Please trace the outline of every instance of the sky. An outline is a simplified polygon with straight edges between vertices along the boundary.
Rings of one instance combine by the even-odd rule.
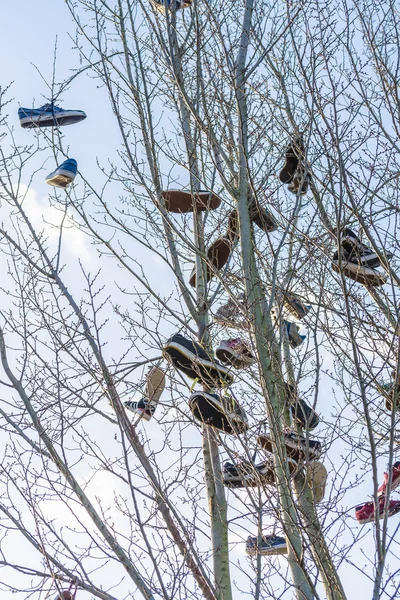
[[[13,83],[9,94],[13,99],[9,106],[10,123],[14,125],[17,142],[26,143],[30,133],[19,128],[17,113],[18,107],[40,106],[48,100],[48,93],[45,82],[51,81],[55,47],[57,43],[56,81],[61,81],[68,77],[73,69],[79,67],[78,53],[72,49],[73,43],[68,34],[73,32],[73,26],[68,9],[62,0],[38,0],[31,2],[24,0],[15,0],[4,5],[0,22],[0,42],[2,49],[1,86]],[[88,116],[86,120],[76,126],[67,128],[65,139],[70,149],[70,155],[78,161],[79,169],[89,181],[101,182],[96,162],[97,158],[105,162],[112,152],[114,158],[120,142],[119,131],[111,110],[105,90],[98,88],[98,82],[88,77],[79,77],[62,96],[62,107],[84,109]],[[55,168],[53,158],[49,155],[43,170],[36,174],[28,200],[31,204],[31,217],[39,226],[43,219],[50,221],[55,216],[47,202],[48,189],[44,181],[44,176]],[[68,234],[68,251],[74,259],[80,258],[94,269],[99,265],[86,240],[80,232],[71,230]],[[352,490],[346,500],[347,507],[353,505],[369,494],[370,486],[366,482],[362,489]],[[155,260],[151,270],[153,280],[156,284],[171,285],[171,281],[165,279],[162,265]],[[1,600],[11,600],[15,598],[13,594],[2,591]],[[81,592],[76,600],[88,600],[89,595]],[[96,482],[99,489],[108,488],[103,482]],[[327,404],[332,400],[331,392],[327,389]],[[364,580],[360,579],[358,590],[360,596]],[[240,548],[234,552],[234,558],[242,552]],[[352,576],[350,568],[346,566],[348,577]],[[107,266],[102,262],[102,266],[107,272]],[[335,452],[340,457],[340,447]]]

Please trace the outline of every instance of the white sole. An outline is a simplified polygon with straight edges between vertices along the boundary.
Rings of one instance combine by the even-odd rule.
[[[78,111],[67,111],[64,115],[45,116],[47,117],[40,116],[26,117],[20,118],[20,125],[23,126],[27,124],[33,125],[35,124],[39,125],[39,124],[43,125],[44,123],[49,122],[49,126],[57,126],[57,121],[73,117],[82,117],[82,121],[84,118],[82,112]]]
[[[163,350],[163,352],[168,349],[172,348],[181,352],[184,356],[190,360],[195,364],[201,365],[207,368],[210,368],[221,372],[225,375],[230,379],[233,377],[230,375],[228,370],[221,366],[214,363],[205,359],[202,359],[185,348],[178,343],[173,343],[168,344]],[[168,362],[170,360],[168,356]]]
[[[54,187],[65,188],[74,181],[76,175],[68,171],[61,170],[56,173],[52,174],[45,180],[47,184]]]

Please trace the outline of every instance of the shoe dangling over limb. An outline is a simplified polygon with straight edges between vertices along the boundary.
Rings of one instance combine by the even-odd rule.
[[[306,316],[309,312],[311,310],[311,306],[306,304],[302,299],[299,294],[285,290],[282,287],[277,290],[278,295],[282,297],[285,308],[296,318],[300,320]]]
[[[137,401],[125,401],[124,406],[133,413],[141,416],[144,420],[149,421],[153,416],[155,412],[162,393],[165,387],[165,371],[157,366],[151,368],[146,377],[146,385],[144,397]]]
[[[363,524],[375,521],[375,507],[374,502],[367,502],[360,505],[355,508],[355,518],[359,524]],[[394,515],[400,512],[400,501],[391,500],[389,503],[387,513],[389,517]],[[385,497],[381,496],[379,499],[378,512],[379,510],[379,519],[383,519],[385,516]]]
[[[304,400],[299,397],[296,389],[290,383],[285,383],[285,387],[286,391],[285,396],[285,400],[289,407],[293,420],[305,430],[313,430],[319,425],[319,418],[314,409],[307,404]]]
[[[380,266],[380,261],[378,255],[370,248],[367,245],[363,244],[356,234],[349,228],[345,228],[341,234],[340,243],[341,247],[348,257],[348,260],[356,262],[361,266],[375,268]],[[393,253],[385,250],[385,256],[388,261],[393,257]]]
[[[222,397],[216,393],[199,391],[192,394],[189,399],[189,407],[195,419],[218,430],[230,435],[241,434],[249,429],[247,416],[243,408],[231,397]]]
[[[194,205],[197,212],[201,212],[214,210],[218,208],[222,202],[221,198],[212,192],[205,190],[200,190],[196,193],[193,193],[189,190],[167,190],[162,192],[162,196],[164,200],[166,211],[173,213],[188,213],[194,211]]]
[[[246,343],[240,338],[221,340],[219,345],[215,352],[216,356],[220,361],[221,363],[231,365],[237,369],[242,369],[250,366],[255,363],[255,359]]]
[[[298,463],[299,463],[305,460],[312,461],[319,458],[322,453],[322,446],[320,442],[316,440],[307,439],[298,435],[293,432],[286,432],[284,435],[284,444],[285,442],[287,456],[293,459]],[[268,453],[273,453],[274,446],[271,435],[264,434],[257,437],[257,441]]]
[[[210,247],[207,252],[208,261],[206,271],[206,281],[208,282],[215,276],[215,270],[219,271],[224,267],[228,260],[232,249],[232,244],[227,238],[221,237],[216,240]],[[194,265],[189,281],[190,285],[195,288],[196,286],[196,265]]]
[[[233,382],[233,377],[227,368],[211,358],[199,343],[186,338],[180,334],[174,334],[166,343],[162,350],[163,357],[175,368],[183,372],[191,379],[201,379],[204,384],[211,388],[229,385]]]
[[[400,461],[397,461],[393,464],[391,473],[392,477],[391,478],[391,482],[389,490],[393,490],[400,485]],[[384,481],[382,485],[378,488],[377,497],[386,496],[388,492],[389,480],[389,472],[384,472]]]
[[[253,197],[249,203],[249,212],[250,220],[258,226],[262,230],[266,233],[270,233],[276,230],[278,226],[272,214],[261,206],[259,202]]]
[[[338,250],[333,255],[332,264],[332,269],[338,273],[343,272],[344,275],[359,283],[363,284],[367,287],[372,286],[374,287],[384,285],[387,280],[387,274],[382,273],[371,267],[360,264],[354,253],[350,256],[342,251],[342,259],[340,263]]]
[[[45,180],[47,184],[52,186],[65,189],[67,186],[73,182],[77,174],[77,160],[69,158],[61,164],[57,169],[48,175]]]
[[[306,172],[299,167],[297,170],[288,186],[288,190],[295,195],[299,194],[301,196],[305,195],[308,191],[311,178],[310,174]]]
[[[226,487],[233,488],[259,487],[265,484],[276,486],[276,481],[273,459],[269,459],[258,464],[255,464],[246,460],[240,461],[235,465],[229,462],[225,462],[223,468],[223,483]],[[290,475],[294,476],[298,469],[298,464],[293,458],[287,458],[287,462]]]
[[[299,334],[300,327],[296,323],[285,320],[283,322],[288,334],[289,341],[291,348],[296,348],[300,346],[306,338],[305,334],[304,336]]]
[[[158,12],[165,14],[166,9],[170,9],[171,5],[171,0],[148,0]],[[175,0],[175,9],[178,10],[190,7],[193,0]]]
[[[22,107],[18,109],[18,114],[22,128],[48,127],[59,127],[74,124],[86,119],[85,111],[68,109],[63,109],[51,103],[43,106],[37,109],[23,108]]]
[[[260,545],[258,542],[258,538],[255,536],[249,536],[246,543],[246,553],[251,556],[254,556],[258,554],[265,556],[287,554],[288,551],[287,546],[286,539],[277,535],[267,534],[262,534]]]
[[[314,461],[307,464],[306,469],[306,476],[307,482],[312,492],[313,497],[316,504],[320,503],[324,499],[326,486],[328,475],[327,471],[325,467],[320,461]]]
[[[295,175],[299,165],[299,158],[304,158],[304,143],[301,136],[293,137],[293,141],[291,141],[287,148],[285,156],[285,163],[281,171],[280,170],[279,178],[282,183],[288,184],[291,182]]]

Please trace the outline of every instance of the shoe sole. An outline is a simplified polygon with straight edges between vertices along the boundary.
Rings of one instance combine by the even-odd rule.
[[[228,364],[233,366],[234,368],[239,369],[245,368],[251,366],[255,361],[254,359],[249,357],[247,358],[242,355],[231,350],[227,348],[218,348],[216,351],[216,357],[224,364]]]
[[[65,188],[74,181],[76,174],[69,171],[62,170],[55,172],[54,176],[52,173],[45,181],[46,183],[54,187]]]
[[[274,547],[270,549],[263,549],[261,548],[260,550],[256,549],[252,550],[246,548],[246,553],[250,556],[255,556],[258,554],[262,555],[260,556],[280,555],[287,554],[287,545],[279,547]]]
[[[145,395],[146,399],[150,402],[158,402],[165,388],[165,371],[158,367],[152,367],[149,372],[146,378],[146,391]]]
[[[363,524],[376,521],[375,520],[375,514],[374,512],[372,516],[365,519],[357,520],[358,524]],[[388,509],[388,517],[394,516],[394,515],[399,513],[400,511],[400,506],[395,509]],[[385,515],[384,513],[380,514],[379,515],[379,520],[380,520],[384,519]]]
[[[392,491],[398,487],[399,485],[400,487],[400,474],[393,482],[393,479],[391,485],[390,490]],[[377,493],[378,498],[379,497],[387,495],[386,494],[386,487],[385,489]]]
[[[211,245],[207,252],[206,277],[207,284],[216,275],[215,271],[220,271],[228,261],[232,250],[232,246],[230,242],[227,238],[219,238]],[[188,283],[193,287],[196,287],[196,266],[194,266]]]
[[[163,348],[162,353],[163,357],[171,364],[171,359],[166,350],[171,349],[176,350],[196,365],[205,369],[209,369],[215,373],[216,377],[212,376],[210,372],[207,372],[206,380],[212,380],[214,383],[217,378],[221,382],[230,385],[233,381],[233,376],[226,369],[217,367],[211,362],[205,359],[202,359],[197,356],[178,343],[171,343]],[[202,378],[200,371],[198,373],[194,368],[192,370],[194,374],[193,379]],[[226,379],[220,377],[221,372]]]
[[[53,115],[50,117],[33,116],[31,117],[27,116],[27,117],[20,118],[20,123],[23,128],[48,127],[49,126],[56,127],[69,125],[74,124],[86,119],[86,115],[84,115],[80,112],[74,111],[70,111],[66,114],[61,116]]]
[[[342,271],[344,275],[345,275],[357,282],[367,286],[376,286],[385,285],[387,278],[385,275],[377,273],[363,273],[362,269],[366,267],[361,267],[357,265],[351,265],[350,263],[342,262],[342,269],[340,269],[337,261],[332,261],[332,268],[335,272],[339,273]]]

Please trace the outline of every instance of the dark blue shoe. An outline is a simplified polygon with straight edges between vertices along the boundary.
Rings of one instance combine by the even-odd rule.
[[[22,128],[49,127],[56,127],[68,125],[80,122],[86,118],[85,112],[80,110],[68,110],[57,107],[50,103],[43,106],[37,109],[31,108],[18,108],[18,114]]]
[[[77,161],[74,159],[67,159],[54,171],[46,177],[46,183],[52,186],[62,188],[66,188],[69,184],[73,182],[76,176],[77,172]]]
[[[232,397],[228,396],[222,398],[219,394],[200,391],[191,395],[189,401],[189,407],[194,417],[201,422],[213,427],[228,434],[242,433],[249,429],[246,412]]]
[[[259,546],[257,537],[249,536],[246,545],[246,553],[252,556],[259,554],[264,555],[287,554],[287,546],[285,538],[279,536],[273,535],[263,535],[261,538],[261,542]]]

